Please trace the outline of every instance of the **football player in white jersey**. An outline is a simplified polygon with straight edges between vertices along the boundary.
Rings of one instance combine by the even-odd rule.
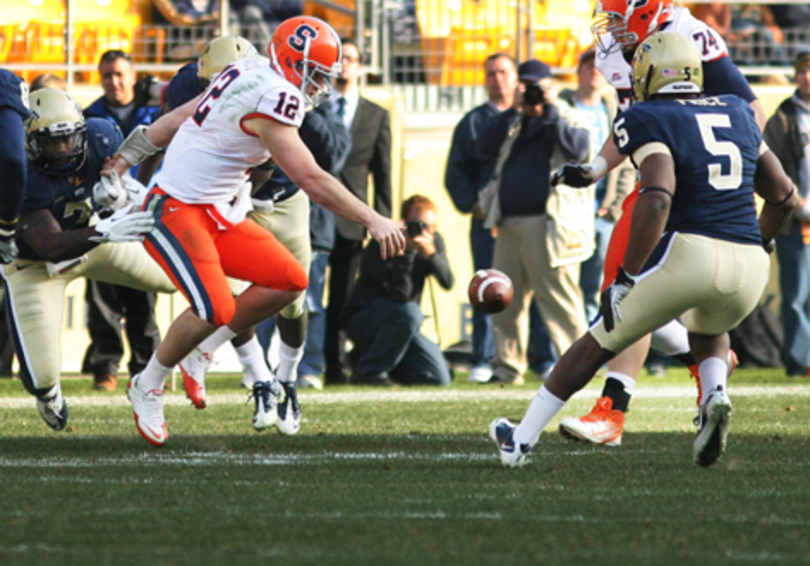
[[[363,224],[380,244],[384,258],[402,253],[406,244],[401,225],[374,212],[317,164],[297,133],[306,107],[315,105],[330,92],[329,78],[338,76],[342,51],[338,36],[328,24],[315,18],[300,16],[284,21],[277,29],[269,46],[270,64],[258,59],[241,59],[222,71],[202,95],[145,128],[136,129],[120,148],[116,170],[138,162],[171,141],[155,185],[143,206],[155,214],[156,226],[145,242],[147,249],[193,305],[176,319],[146,369],[130,381],[128,390],[139,432],[152,444],[162,447],[168,438],[163,411],[163,385],[172,367],[189,355],[197,345],[214,332],[222,343],[275,313],[300,295],[307,285],[307,274],[291,253],[267,231],[244,217],[251,208],[249,171],[271,157],[316,202],[342,216]],[[253,283],[234,301],[227,283],[227,276]],[[263,418],[258,407],[254,419]]]
[[[596,66],[616,89],[620,110],[627,109],[632,103],[633,72],[631,62],[637,46],[650,35],[659,30],[674,31],[687,36],[699,51],[705,79],[703,87],[706,95],[735,94],[747,101],[754,111],[757,124],[762,128],[765,123],[765,112],[743,75],[728,56],[724,41],[717,32],[693,16],[687,8],[676,8],[672,0],[599,0],[594,11],[595,22],[592,28],[598,44]],[[686,329],[678,321],[672,321],[624,351],[610,362],[603,392],[591,413],[580,418],[567,418],[560,423],[560,431],[564,435],[598,444],[615,446],[621,443],[625,415],[637,375],[643,366],[652,338],[652,346],[686,363],[696,378],[699,391],[700,382],[690,350]],[[591,164],[566,165],[553,176],[552,183],[560,182],[572,186],[589,186],[623,161],[611,135]],[[637,190],[627,196],[623,206],[623,213],[612,234],[604,267],[603,295],[616,277],[627,246],[632,209],[638,194]],[[732,352],[728,361],[729,372],[733,371],[737,359]]]
[[[311,263],[309,200],[306,194],[295,187],[292,193],[287,185],[277,198],[273,188],[263,185],[273,168],[271,160],[269,168],[264,165],[254,170],[251,180],[254,184],[253,208],[248,217],[273,233],[308,271]],[[289,435],[296,434],[300,428],[301,412],[296,389],[296,369],[302,357],[307,325],[307,315],[303,294],[279,312],[277,319],[280,337],[279,352],[279,364],[276,370],[279,386],[283,393],[278,401],[276,426],[281,433]],[[167,88],[166,100],[172,107],[179,106],[195,97],[230,64],[245,57],[258,57],[256,50],[242,37],[224,36],[210,41],[203,50],[197,62],[184,69],[172,80]],[[324,169],[331,169],[333,165],[329,160],[346,158],[351,138],[341,122],[326,125],[323,113],[308,113],[300,131],[303,140],[323,148],[313,154]],[[205,376],[213,356],[206,339],[179,364],[187,394],[197,408],[205,408]],[[263,351],[252,328],[231,340],[240,358],[254,359],[255,365],[266,364]],[[275,381],[270,374],[269,380],[258,372],[246,370],[241,384],[252,389],[255,401],[263,404],[268,381],[274,390]],[[261,430],[273,423],[262,420],[254,423]],[[241,291],[241,282],[233,282],[239,287],[231,289],[237,293]],[[270,403],[276,401],[271,394]]]

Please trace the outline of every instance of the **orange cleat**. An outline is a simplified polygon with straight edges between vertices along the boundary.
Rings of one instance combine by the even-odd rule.
[[[562,435],[573,439],[611,446],[620,446],[625,418],[625,413],[613,409],[613,401],[610,397],[604,396],[597,400],[596,405],[590,413],[580,418],[567,418],[560,421],[559,430]]]

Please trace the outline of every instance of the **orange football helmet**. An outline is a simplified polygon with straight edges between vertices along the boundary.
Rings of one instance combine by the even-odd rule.
[[[595,7],[593,16],[595,20],[591,28],[600,50],[606,53],[620,49],[624,51],[632,51],[641,42],[658,29],[670,16],[674,9],[673,0],[598,0]]]
[[[299,89],[308,104],[315,106],[331,93],[331,79],[339,77],[342,69],[342,45],[339,37],[332,27],[320,19],[308,16],[297,16],[286,20],[278,26],[268,46],[268,52],[273,68]],[[310,83],[318,88],[311,97],[307,92]]]

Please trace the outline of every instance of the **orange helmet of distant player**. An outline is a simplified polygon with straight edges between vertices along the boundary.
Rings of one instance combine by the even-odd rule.
[[[342,69],[342,46],[339,36],[329,24],[317,18],[306,16],[298,16],[286,20],[278,26],[268,46],[268,52],[273,68],[300,89],[307,103],[314,106],[331,93],[331,80],[339,77]],[[314,95],[310,96],[307,91],[310,84],[318,88]]]
[[[641,42],[657,30],[670,16],[674,9],[673,0],[598,0],[594,10],[594,22],[591,28],[600,50],[606,53],[620,49],[624,51],[631,51]]]

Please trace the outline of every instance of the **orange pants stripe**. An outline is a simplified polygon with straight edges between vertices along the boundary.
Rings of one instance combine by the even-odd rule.
[[[167,274],[188,300],[197,316],[217,326],[227,324],[235,314],[236,304],[227,281],[228,276],[264,287],[284,291],[303,291],[308,285],[308,276],[300,263],[270,232],[249,220],[223,228],[223,221],[213,205],[198,205],[186,204],[169,196],[156,186],[149,194],[143,208],[155,211],[156,228],[146,237],[145,246],[148,252]]]
[[[622,215],[615,225],[609,242],[603,269],[604,278],[603,279],[602,290],[606,289],[615,279],[622,264],[629,241],[631,223],[634,206],[639,194],[639,186],[624,199],[622,206]]]

